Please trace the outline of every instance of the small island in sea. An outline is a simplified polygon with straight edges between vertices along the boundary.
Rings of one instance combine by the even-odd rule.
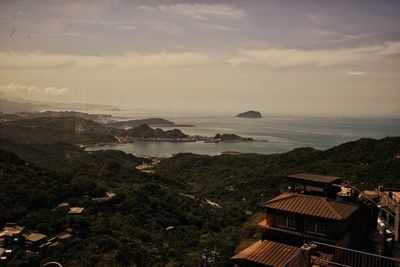
[[[252,110],[248,111],[242,113],[239,113],[239,114],[235,116],[237,117],[242,118],[262,118],[262,116],[260,112]]]
[[[265,141],[267,140],[258,140],[233,134],[228,134],[224,133],[213,136],[188,135],[176,128],[162,129],[145,124],[135,125],[138,123],[148,122],[154,124],[171,125],[171,127],[179,125],[161,118],[153,118],[137,120],[122,121],[121,124],[112,121],[112,115],[102,114],[91,114],[79,112],[64,112],[46,111],[44,112],[5,114],[0,113],[0,130],[2,131],[0,138],[11,140],[22,140],[26,143],[30,143],[49,144],[61,140],[75,144],[80,147],[115,144],[124,144],[139,141],[174,142],[193,142],[202,141],[208,143],[233,142]]]

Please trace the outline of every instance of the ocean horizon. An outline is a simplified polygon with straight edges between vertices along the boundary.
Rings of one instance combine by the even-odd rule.
[[[225,114],[197,113],[191,113],[185,114],[161,111],[130,111],[123,110],[119,111],[107,112],[120,119],[138,119],[154,117],[164,118],[179,124],[187,124],[194,125],[194,127],[174,127],[189,135],[213,136],[218,133],[236,134],[245,137],[267,139],[269,142],[225,142],[215,143],[193,142],[163,142],[141,141],[125,144],[88,147],[87,151],[107,149],[114,149],[140,156],[157,156],[168,157],[178,153],[191,153],[209,155],[217,155],[223,152],[230,151],[245,153],[270,154],[287,152],[296,148],[305,147],[310,147],[321,150],[325,150],[345,142],[353,141],[363,138],[372,138],[377,139],[389,136],[400,136],[400,118],[369,118],[365,117],[359,118],[351,117],[283,115],[266,115],[259,119],[251,119],[239,118]],[[163,129],[172,129],[169,127],[159,127]]]

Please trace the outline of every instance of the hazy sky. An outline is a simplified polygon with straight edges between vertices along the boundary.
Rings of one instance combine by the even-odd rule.
[[[319,1],[315,0],[203,1],[161,1],[95,0],[91,1],[33,0],[0,0],[0,96],[50,101],[101,103],[140,108],[156,108],[242,111],[248,109],[256,109],[269,113],[300,113],[391,116],[400,114],[400,1],[352,0]]]

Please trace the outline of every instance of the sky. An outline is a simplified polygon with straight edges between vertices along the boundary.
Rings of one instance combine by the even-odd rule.
[[[107,104],[130,108],[223,111],[236,112],[253,109],[266,113],[356,116],[398,116],[400,112],[400,1],[396,0],[337,0],[333,1],[299,0],[188,1],[126,0],[0,0],[0,97],[6,99],[21,98],[33,101],[76,102]]]

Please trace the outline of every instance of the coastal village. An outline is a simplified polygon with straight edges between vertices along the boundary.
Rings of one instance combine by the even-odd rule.
[[[288,267],[293,266],[373,266],[400,266],[399,235],[400,189],[378,187],[376,191],[363,191],[358,189],[359,185],[350,183],[338,177],[301,173],[285,176],[289,185],[288,191],[260,205],[265,211],[266,216],[257,226],[263,238],[233,256],[231,260],[235,267],[255,267],[263,266],[274,267],[283,266]]]
[[[302,266],[354,266],[389,267],[400,266],[399,228],[400,200],[400,189],[378,187],[375,191],[361,190],[359,184],[350,183],[339,177],[303,173],[284,176],[289,186],[287,191],[261,204],[260,207],[265,210],[265,217],[258,225],[258,230],[261,234],[261,239],[239,252],[230,259],[233,265],[237,267],[257,267],[261,266],[276,267],[283,266],[287,267]],[[46,251],[66,246],[73,236],[80,234],[78,229],[69,228],[57,234],[49,236],[34,229],[28,229],[23,225],[18,225],[14,223],[7,223],[0,233],[0,265],[5,265],[18,251],[23,250],[27,253],[46,255]],[[72,206],[67,202],[62,202],[55,208],[71,216],[82,216],[85,212],[85,206]],[[96,205],[109,202],[117,195],[113,192],[106,192],[104,197],[91,198],[87,196],[81,196],[84,200]],[[153,159],[150,163],[143,164],[136,167],[140,171],[148,173],[153,172],[152,168],[158,163],[160,159]],[[207,199],[204,202],[217,208],[222,208],[219,204]],[[169,226],[166,230],[171,230],[175,226]],[[208,263],[214,262],[211,257]]]
[[[7,262],[11,260],[16,254],[22,250],[28,254],[46,255],[49,250],[55,250],[67,246],[71,239],[75,236],[80,236],[80,229],[67,228],[57,234],[49,236],[35,229],[27,229],[27,227],[23,225],[19,225],[15,223],[7,223],[0,232],[0,266],[6,266]],[[63,212],[67,215],[74,216],[82,216],[85,212],[85,207],[81,206],[72,206],[67,202],[63,202],[58,205],[56,209]],[[91,198],[87,195],[81,197],[81,200],[88,201],[94,205],[109,202],[117,195],[113,192],[106,192],[105,197]],[[41,265],[44,266],[62,266],[60,263],[51,261]]]

